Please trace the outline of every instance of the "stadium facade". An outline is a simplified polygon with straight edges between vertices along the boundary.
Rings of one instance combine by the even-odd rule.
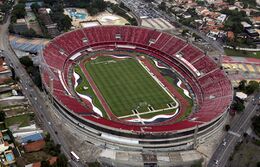
[[[90,142],[96,145],[103,146],[108,148],[124,150],[135,150],[139,151],[148,150],[164,151],[175,150],[184,150],[191,149],[202,143],[210,136],[223,127],[227,113],[233,97],[233,90],[229,80],[223,71],[219,68],[215,62],[202,51],[189,43],[175,36],[157,30],[145,28],[129,26],[98,26],[89,28],[79,29],[61,35],[52,40],[42,51],[42,55],[43,61],[41,67],[42,80],[45,90],[49,94],[54,105],[63,116],[69,121],[74,124],[83,132],[88,136]],[[100,117],[94,113],[92,108],[82,103],[74,90],[72,72],[73,66],[86,57],[101,51],[107,51],[112,53],[115,51],[128,51],[145,54],[168,66],[173,70],[176,71],[182,80],[189,85],[193,99],[194,106],[190,115],[180,121],[168,121],[157,124],[137,124],[111,120]],[[182,110],[182,105],[179,109]]]

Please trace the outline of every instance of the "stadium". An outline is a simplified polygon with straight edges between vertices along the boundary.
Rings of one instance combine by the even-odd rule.
[[[157,150],[162,151],[191,149],[202,143],[210,136],[223,127],[228,109],[232,101],[233,95],[232,86],[226,75],[210,57],[187,41],[167,33],[152,29],[130,26],[97,26],[76,30],[60,35],[47,44],[42,51],[42,59],[41,72],[44,89],[51,99],[54,105],[63,116],[81,129],[88,137],[90,142],[96,145],[114,149],[131,150]]]

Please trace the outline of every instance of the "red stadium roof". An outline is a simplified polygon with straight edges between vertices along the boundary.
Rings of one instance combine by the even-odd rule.
[[[195,102],[196,106],[195,110],[186,120],[165,125],[141,125],[137,124],[133,125],[126,124],[122,122],[117,122],[98,117],[93,115],[83,116],[86,120],[103,125],[122,130],[143,132],[144,131],[148,132],[175,131],[187,129],[191,129],[198,125],[204,125],[209,123],[220,117],[228,108],[232,101],[232,87],[230,82],[224,72],[220,70],[211,58],[204,54],[204,52],[181,39],[172,35],[151,29],[129,26],[99,26],[95,27],[80,29],[66,33],[57,37],[46,46],[43,51],[43,56],[49,70],[45,68],[42,73],[43,81],[47,87],[50,87],[50,78],[53,78],[53,95],[57,100],[71,111],[77,114],[88,113],[92,113],[92,108],[87,108],[84,106],[73,97],[71,91],[68,87],[67,81],[68,77],[68,71],[74,60],[84,52],[82,55],[101,49],[106,50],[116,49],[116,45],[125,45],[127,48],[121,48],[145,53],[156,58],[175,69],[189,84],[196,98]],[[194,73],[194,68],[200,73]]]

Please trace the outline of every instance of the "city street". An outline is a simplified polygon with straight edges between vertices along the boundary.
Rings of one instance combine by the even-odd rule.
[[[20,78],[20,83],[22,87],[23,91],[23,92],[30,102],[35,111],[38,118],[43,124],[45,128],[45,130],[49,132],[54,142],[61,145],[61,150],[69,160],[70,165],[74,167],[79,167],[84,166],[81,162],[77,162],[70,160],[70,151],[71,151],[66,143],[65,139],[55,134],[55,131],[56,127],[49,125],[53,125],[52,120],[47,112],[49,109],[46,104],[45,100],[42,96],[38,89],[34,84],[30,77],[11,48],[10,47],[8,39],[8,26],[10,22],[10,18],[9,16],[6,23],[0,26],[0,47],[3,51],[1,53],[6,59],[7,64],[9,64],[15,70],[15,74]]]
[[[208,167],[218,166],[220,167],[224,167],[233,151],[236,144],[242,140],[244,132],[248,129],[251,124],[251,118],[255,115],[256,111],[259,107],[258,105],[255,105],[253,100],[249,100],[249,102],[246,107],[244,111],[240,114],[238,119],[234,121],[234,123],[230,125],[231,127],[229,131],[216,149],[208,164]],[[260,93],[258,93],[252,98],[257,99],[259,99],[260,95]]]

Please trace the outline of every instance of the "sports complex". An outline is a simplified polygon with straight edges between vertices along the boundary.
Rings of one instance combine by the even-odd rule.
[[[233,98],[233,92],[231,83],[225,74],[212,59],[201,50],[184,40],[167,33],[152,29],[130,26],[96,26],[76,30],[60,35],[46,45],[42,52],[43,61],[41,67],[42,80],[47,93],[60,113],[84,132],[88,137],[90,142],[96,145],[114,149],[133,150],[158,150],[162,151],[191,149],[202,143],[210,136],[222,127],[225,121],[226,115]]]

